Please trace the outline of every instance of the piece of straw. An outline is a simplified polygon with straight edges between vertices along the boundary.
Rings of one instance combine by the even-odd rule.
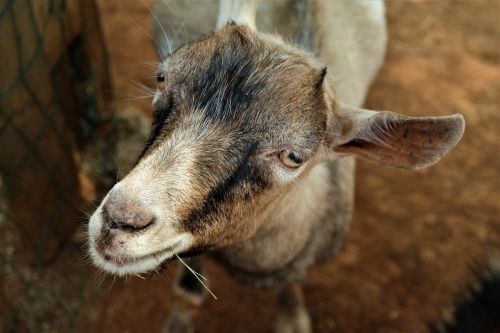
[[[178,255],[179,254],[175,254],[175,255],[180,262],[189,270],[202,285],[211,295],[213,298],[217,300],[217,298],[215,295],[202,280],[207,281],[207,278],[205,277],[201,274],[195,271],[195,270],[188,266],[186,262],[181,259]]]

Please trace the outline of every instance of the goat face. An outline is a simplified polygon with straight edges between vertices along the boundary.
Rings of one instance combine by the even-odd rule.
[[[228,25],[212,36],[183,47],[161,62],[157,78],[158,88],[153,103],[153,124],[150,137],[138,164],[125,178],[113,187],[91,218],[89,225],[90,252],[95,263],[105,270],[118,274],[136,273],[153,269],[173,255],[219,247],[249,238],[253,235],[266,213],[280,196],[307,167],[323,140],[327,118],[322,86],[325,71],[304,53],[270,37],[262,37],[242,26]]]
[[[294,190],[295,180],[306,175],[312,165],[322,160],[348,154],[359,155],[384,165],[402,168],[422,168],[435,163],[458,143],[464,131],[464,119],[460,115],[418,118],[403,116],[390,112],[378,112],[350,107],[336,103],[332,96],[331,84],[325,77],[326,71],[311,56],[284,43],[275,37],[259,34],[241,26],[227,25],[211,36],[183,47],[162,61],[158,75],[158,89],[153,102],[153,124],[150,137],[138,164],[124,179],[115,185],[92,216],[89,225],[89,242],[91,256],[96,264],[107,271],[122,274],[152,270],[174,255],[200,251],[228,245],[250,238],[283,199],[284,194]]]

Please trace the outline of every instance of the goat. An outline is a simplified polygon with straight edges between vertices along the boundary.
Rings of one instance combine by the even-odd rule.
[[[275,328],[281,332],[307,332],[312,329],[299,285],[312,265],[334,256],[344,242],[353,208],[354,156],[358,155],[386,166],[401,168],[423,168],[435,163],[458,143],[464,131],[464,118],[460,115],[441,117],[409,117],[386,111],[365,110],[360,107],[370,84],[382,63],[385,51],[386,31],[383,1],[306,1],[261,2],[260,8],[253,0],[221,0],[218,14],[216,1],[197,2],[200,18],[188,11],[183,1],[171,2],[168,8],[158,4],[154,15],[155,31],[167,39],[167,54],[163,55],[158,70],[151,134],[135,168],[109,191],[89,220],[89,254],[95,265],[106,271],[120,276],[158,270],[167,261],[183,257],[198,270],[204,269],[198,254],[209,252],[236,279],[260,288],[279,289],[279,316]],[[180,272],[174,288],[180,302],[167,321],[166,331],[192,331],[188,304],[200,305],[206,295],[200,283],[185,270]],[[286,42],[278,35],[257,31],[257,26],[294,38],[299,47]],[[182,27],[168,18],[173,12],[182,17]],[[217,31],[207,35],[205,30],[215,26]],[[255,15],[264,7],[264,15]]]

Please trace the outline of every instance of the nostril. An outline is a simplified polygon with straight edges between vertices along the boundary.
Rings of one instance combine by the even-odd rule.
[[[116,229],[118,226],[111,218],[108,212],[107,205],[104,205],[101,210],[101,216],[103,220],[103,224],[109,228],[112,229]]]
[[[123,222],[116,223],[112,223],[116,225],[116,228],[127,232],[135,232],[143,230],[149,227],[155,222],[156,218],[154,217],[144,222],[144,220],[142,220],[137,221],[131,220],[133,221],[127,220]],[[113,229],[111,226],[109,227]]]
[[[136,206],[131,209],[133,207],[128,206],[118,205],[114,202],[107,201],[102,209],[102,216],[104,224],[108,229],[115,230],[119,230],[131,233],[143,230],[149,227],[155,223],[156,217],[147,213],[147,211]]]
[[[155,216],[149,219],[145,219],[143,216],[142,220],[141,218],[138,223],[134,223],[125,225],[124,228],[127,229],[129,230],[127,231],[136,231],[143,230],[151,226],[156,220]]]
[[[105,223],[106,227],[112,230],[119,230],[127,232],[135,232],[143,230],[155,223],[155,215],[138,200],[132,196],[129,196],[126,192],[114,189],[110,192],[109,196],[103,206],[102,210],[104,223]]]
[[[105,206],[102,209],[102,213],[101,213],[103,220],[104,225],[110,229],[117,229],[119,228],[119,224],[113,220]]]

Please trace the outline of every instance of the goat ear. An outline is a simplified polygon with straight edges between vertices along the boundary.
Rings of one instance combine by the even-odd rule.
[[[409,117],[386,111],[379,112],[345,106],[341,106],[340,111],[335,118],[329,142],[332,149],[337,152],[354,154],[362,156],[386,166],[415,169],[429,166],[437,162],[457,144],[463,135],[465,125],[463,117],[459,114],[440,117]]]

